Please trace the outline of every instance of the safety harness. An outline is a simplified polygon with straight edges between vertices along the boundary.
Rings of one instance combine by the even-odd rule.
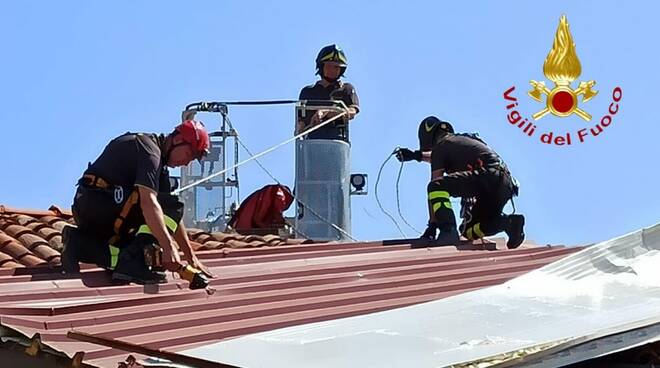
[[[120,250],[121,249],[114,245],[120,240],[120,231],[124,222],[132,209],[139,202],[139,196],[137,191],[132,191],[128,198],[124,202],[116,219],[114,220],[113,227],[114,236],[110,239],[108,243],[110,254],[110,269],[115,269],[118,260]],[[113,196],[114,200],[118,204],[122,203],[123,199],[123,187],[113,185],[104,179],[93,174],[84,174],[82,178],[79,180],[78,184],[85,187],[91,187],[102,190]]]
[[[83,177],[79,183],[89,187],[94,187],[105,191],[112,194],[114,199],[117,204],[124,202],[117,217],[114,222],[113,228],[115,235],[112,240],[117,240],[122,226],[124,222],[133,208],[139,201],[139,196],[138,192],[134,190],[125,201],[123,201],[123,187],[110,184],[107,181],[100,177],[92,174],[84,174]]]

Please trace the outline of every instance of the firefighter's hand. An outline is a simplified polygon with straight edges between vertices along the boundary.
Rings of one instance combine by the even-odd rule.
[[[325,121],[326,120],[330,119],[340,114],[340,112],[334,111],[325,111],[322,117]]]
[[[311,127],[315,126],[319,124],[323,116],[321,111],[316,111],[311,117],[309,127]]]
[[[180,266],[182,262],[175,242],[171,242],[168,246],[161,247],[163,250],[163,258],[162,262],[164,267],[169,270],[177,270]]]
[[[205,275],[208,277],[213,278],[214,276],[206,266],[194,255],[193,254],[191,258],[187,260],[190,266],[191,266],[199,270]]]
[[[395,152],[396,156],[397,159],[401,162],[411,161],[412,160],[421,161],[422,157],[422,155],[421,151],[417,150],[418,151],[411,151],[410,149],[404,148],[400,148]]]

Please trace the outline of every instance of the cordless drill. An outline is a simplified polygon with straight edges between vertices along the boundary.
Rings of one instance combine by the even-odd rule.
[[[209,285],[209,281],[201,271],[189,265],[186,266],[179,264],[177,269],[173,270],[183,279],[189,282],[189,287],[191,290],[198,289],[206,289]],[[144,247],[144,257],[146,265],[150,266],[152,271],[157,272],[161,272],[165,271],[162,261],[162,248],[155,244],[151,244],[151,245]]]

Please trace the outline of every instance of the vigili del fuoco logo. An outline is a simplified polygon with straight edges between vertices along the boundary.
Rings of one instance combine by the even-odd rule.
[[[532,120],[522,116],[518,111],[519,101],[514,95],[516,89],[515,85],[506,90],[503,95],[506,102],[507,120],[513,126],[519,128],[522,133],[532,138],[538,137],[539,141],[546,144],[562,146],[586,142],[602,134],[613,121],[613,117],[617,114],[622,96],[622,88],[617,86],[612,90],[611,99],[608,110],[596,124],[592,123],[592,115],[588,112],[587,103],[599,94],[594,88],[596,80],[579,81],[575,89],[570,85],[581,75],[582,69],[581,64],[577,56],[575,44],[569,29],[567,18],[564,14],[560,20],[555,36],[552,48],[547,56],[543,65],[543,72],[546,78],[554,84],[551,88],[543,81],[530,80],[532,88],[527,94],[535,101],[544,103],[544,107],[532,115]],[[587,126],[574,131],[558,130],[550,130],[537,134],[537,126],[535,122],[549,114],[562,118],[575,115],[587,122]]]

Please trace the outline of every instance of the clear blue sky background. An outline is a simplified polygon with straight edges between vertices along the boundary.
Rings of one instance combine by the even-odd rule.
[[[2,125],[0,203],[13,207],[46,208],[52,204],[70,206],[76,180],[89,161],[95,159],[109,139],[126,131],[170,132],[186,103],[203,100],[296,99],[301,87],[314,81],[314,59],[321,45],[340,43],[350,60],[346,79],[356,86],[363,110],[352,125],[352,171],[370,174],[370,196],[353,198],[353,234],[361,240],[400,237],[375,203],[373,187],[380,164],[397,145],[417,147],[416,129],[420,120],[431,113],[454,123],[458,131],[477,131],[502,155],[523,186],[516,208],[527,216],[529,238],[541,243],[578,244],[604,240],[660,221],[658,154],[658,40],[657,3],[612,1],[549,2],[331,1],[324,2],[180,1],[25,1],[0,4],[0,39],[4,51],[0,63],[0,121]],[[576,117],[561,119],[550,116],[538,121],[539,130],[572,131],[595,124],[606,111],[615,85],[624,91],[619,113],[601,136],[569,147],[547,146],[525,136],[507,122],[503,92],[515,84],[522,114],[529,116],[543,106],[525,96],[530,79],[545,80],[541,68],[552,43],[559,17],[567,14],[583,70],[579,80],[596,79],[599,95],[581,107],[595,116],[589,125]],[[257,152],[292,136],[293,107],[231,109],[231,115],[248,146]],[[423,229],[426,219],[425,189],[429,174],[428,166],[410,163],[404,167],[401,189],[402,212],[418,228]],[[293,147],[288,146],[263,159],[282,182],[293,186]],[[391,161],[382,178],[380,193],[386,207],[396,214],[394,187],[398,165]],[[241,168],[243,196],[271,181],[254,163]]]

